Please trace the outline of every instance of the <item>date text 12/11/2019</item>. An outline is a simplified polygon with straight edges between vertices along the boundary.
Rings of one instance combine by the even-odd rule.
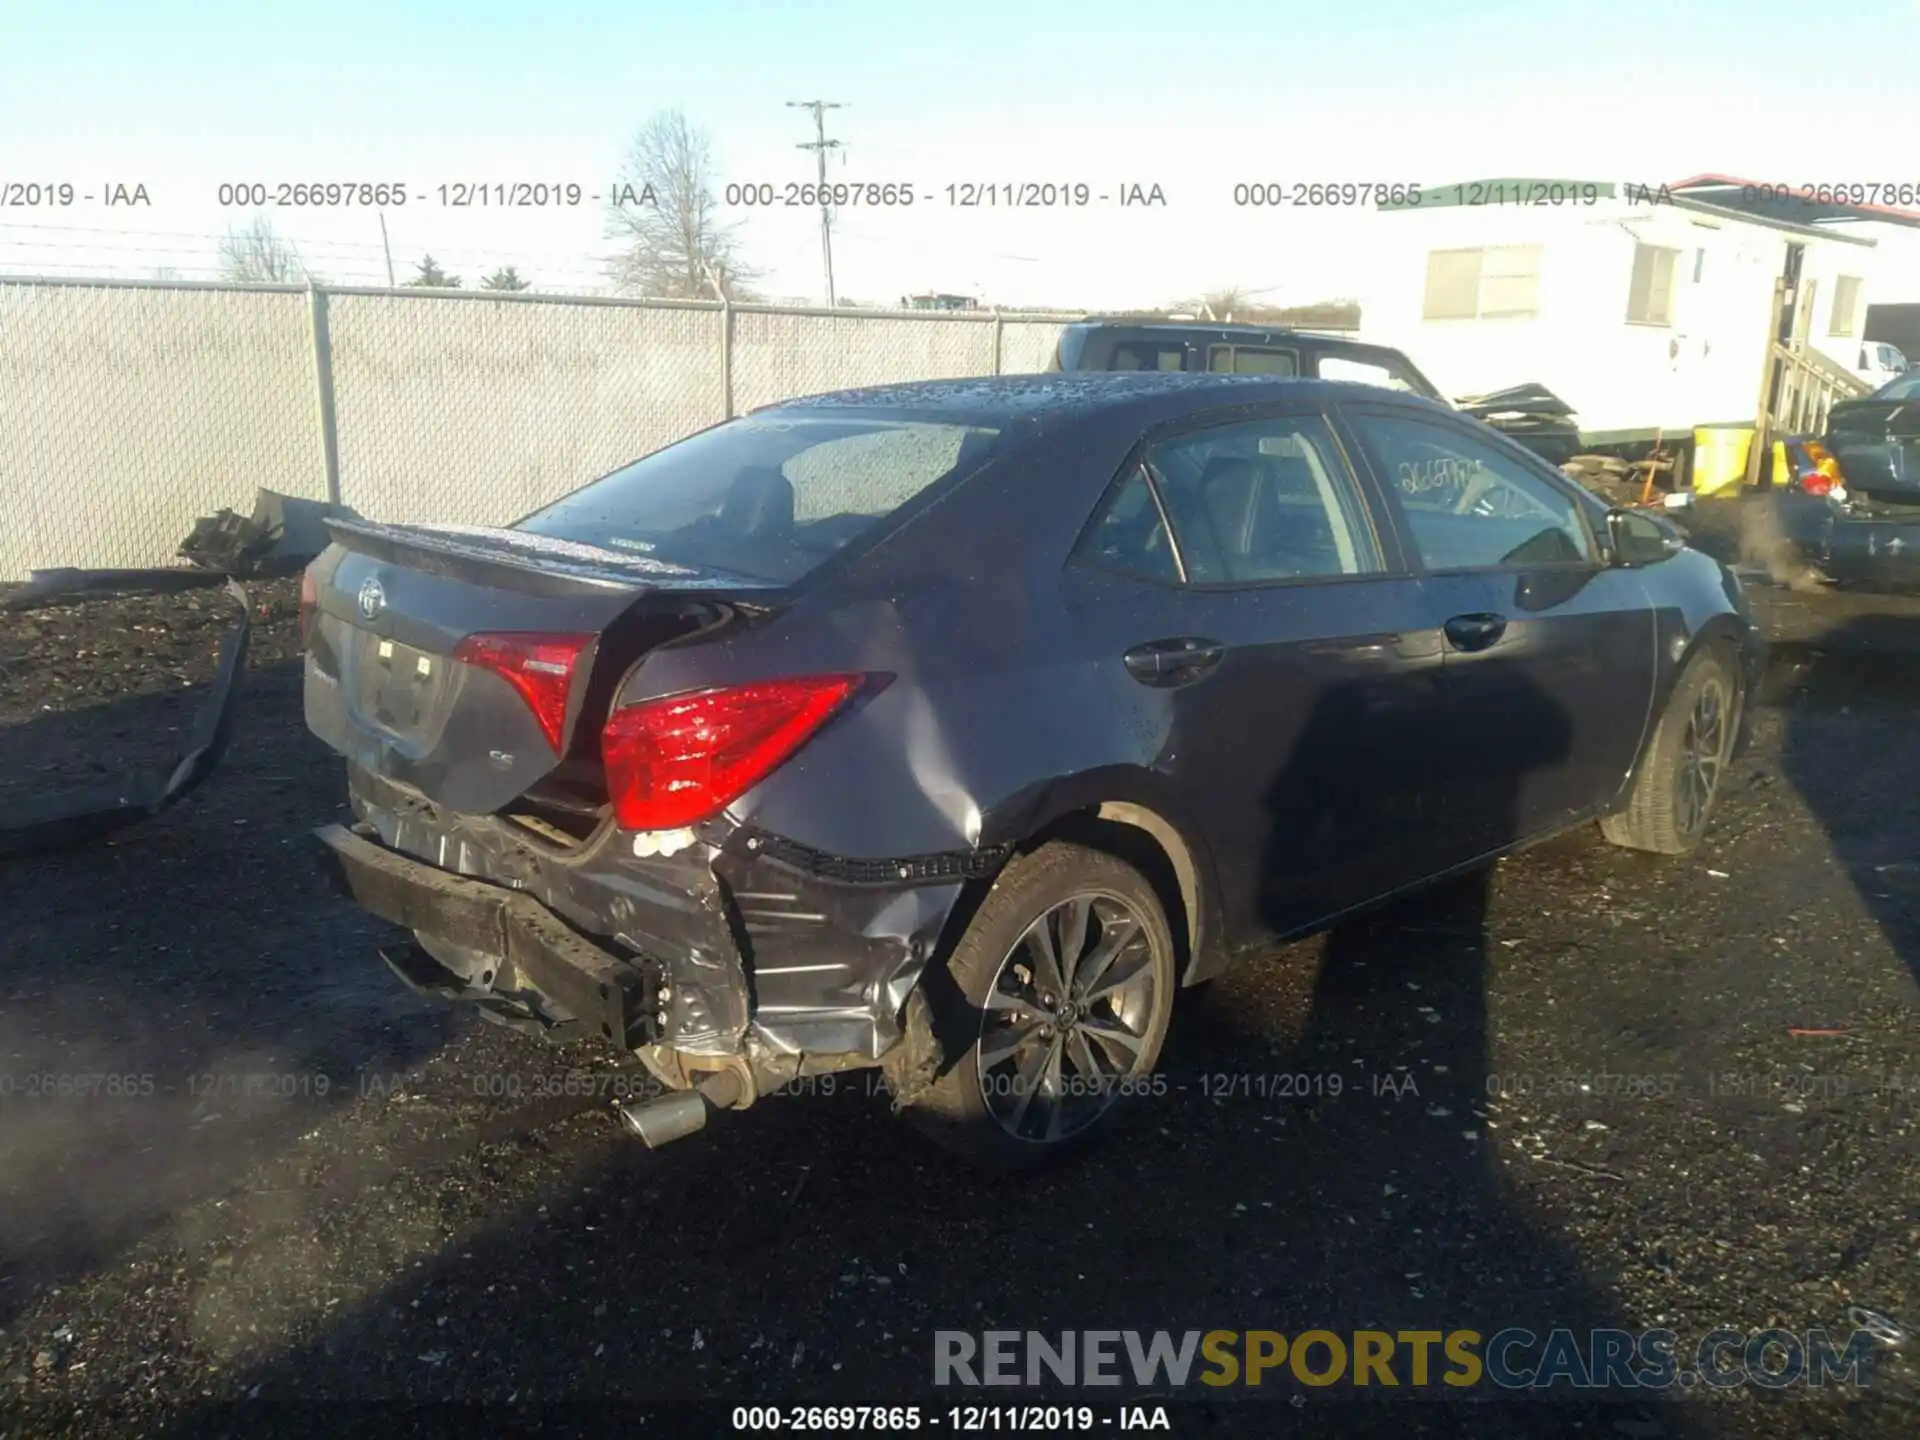
[[[1036,1433],[1053,1434],[1104,1431],[1172,1431],[1166,1406],[1151,1404],[1092,1405],[974,1404],[934,1408],[911,1405],[745,1405],[733,1407],[730,1424],[735,1432],[796,1433],[866,1431],[885,1433],[913,1433],[925,1430],[961,1433]]]
[[[721,204],[728,208],[766,209],[831,207],[903,210],[917,205],[967,209],[990,208],[1023,209],[1050,208],[1072,209],[1105,206],[1120,208],[1165,208],[1169,202],[1164,187],[1156,182],[1127,181],[1104,183],[1075,180],[1046,181],[967,181],[926,188],[909,182],[733,182],[721,191]]]

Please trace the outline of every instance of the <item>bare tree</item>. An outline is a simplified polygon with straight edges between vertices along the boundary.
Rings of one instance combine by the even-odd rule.
[[[1230,285],[1204,294],[1198,301],[1198,307],[1209,319],[1223,323],[1230,320],[1236,312],[1245,310],[1249,296],[1242,286]]]
[[[678,109],[653,115],[634,139],[607,211],[608,237],[624,240],[626,249],[610,263],[616,288],[633,293],[670,298],[713,298],[716,286],[729,299],[749,299],[747,285],[759,276],[743,262],[734,228],[718,221],[715,188],[716,171],[709,138]]]
[[[294,246],[278,236],[266,215],[257,216],[242,230],[230,230],[220,243],[219,251],[223,278],[240,283],[289,283],[307,278],[307,271]]]

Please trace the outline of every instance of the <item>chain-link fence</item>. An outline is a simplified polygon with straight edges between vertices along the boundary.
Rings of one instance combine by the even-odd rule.
[[[255,487],[340,501],[375,519],[505,524],[626,461],[736,414],[793,396],[868,384],[1044,370],[1069,316],[823,311],[698,303],[376,290],[6,279],[0,287],[0,583],[46,566],[135,566],[168,563],[196,517],[224,506],[248,509]]]
[[[299,293],[0,284],[0,581],[20,579],[35,565],[134,566],[167,561],[196,516],[225,505],[247,506],[256,486],[324,499],[327,484],[319,458],[318,388],[307,298]]]

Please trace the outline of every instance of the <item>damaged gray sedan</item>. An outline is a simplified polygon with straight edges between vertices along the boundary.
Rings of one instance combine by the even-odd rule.
[[[303,590],[308,724],[347,760],[355,824],[320,832],[353,896],[418,939],[388,960],[409,983],[556,1039],[590,1035],[639,1056],[671,1093],[621,1110],[634,1133],[657,1145],[810,1075],[875,1066],[906,1113],[951,1147],[993,1166],[1029,1165],[1094,1136],[1151,1080],[1179,989],[1209,979],[1237,956],[1584,821],[1624,844],[1677,854],[1697,843],[1747,723],[1760,646],[1733,577],[1645,517],[1612,511],[1515,444],[1424,400],[1364,387],[1261,377],[1097,374],[907,384],[789,402],[707,430],[612,473],[505,530],[337,520]]]

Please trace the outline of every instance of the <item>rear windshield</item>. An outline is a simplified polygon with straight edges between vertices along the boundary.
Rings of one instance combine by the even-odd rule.
[[[668,561],[782,584],[797,581],[856,538],[883,524],[910,500],[942,480],[977,470],[998,450],[1001,434],[994,429],[956,424],[841,416],[792,418],[748,417],[699,433],[603,477],[522,521],[517,528],[546,536],[623,550]]]
[[[1904,400],[1920,398],[1920,371],[1903,375],[1883,385],[1881,389],[1873,394],[1872,398],[1882,400]]]

